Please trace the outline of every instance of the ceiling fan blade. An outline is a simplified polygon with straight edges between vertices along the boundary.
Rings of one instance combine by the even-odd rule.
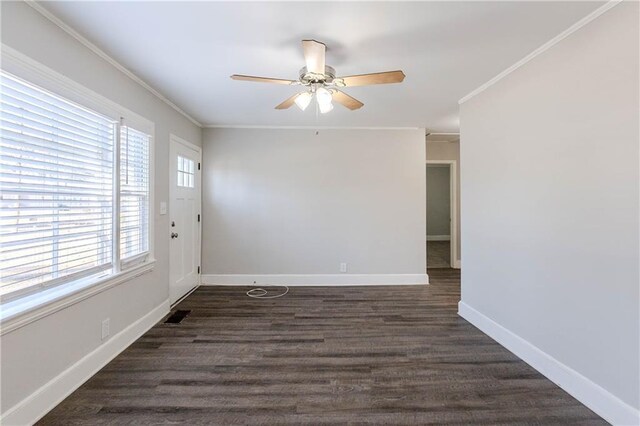
[[[312,73],[321,74],[325,74],[325,61],[326,45],[320,42],[313,40],[303,40],[302,43],[304,55],[306,63],[307,71]]]
[[[332,96],[334,101],[342,105],[351,110],[355,110],[361,108],[364,104],[356,99],[345,93],[340,91],[335,91]]]
[[[381,84],[399,83],[403,81],[406,75],[400,70],[394,71],[376,73],[357,75],[336,78],[342,80],[347,87]]]
[[[275,107],[275,109],[287,109],[291,107],[295,102],[295,100],[300,94],[301,93],[296,93]]]
[[[244,75],[239,75],[235,74],[231,75],[231,79],[235,80],[256,82],[277,84],[290,85],[296,83],[296,81],[283,79],[271,78],[260,77]]]

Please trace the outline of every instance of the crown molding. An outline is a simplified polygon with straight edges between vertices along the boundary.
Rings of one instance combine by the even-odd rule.
[[[488,81],[471,92],[459,100],[458,103],[461,104],[469,100],[484,91],[527,63],[551,48],[575,32],[600,16],[615,6],[622,2],[622,0],[610,0],[605,4],[592,12],[538,48]]]
[[[202,128],[219,129],[265,129],[288,130],[421,130],[424,128],[416,127],[370,127],[364,126],[360,127],[354,126],[289,126],[267,125],[222,125],[204,124]]]
[[[196,120],[170,100],[139,77],[86,38],[34,0],[24,0],[26,4],[30,6],[44,17],[70,35],[86,47],[144,88],[197,126],[203,128],[202,124]]]

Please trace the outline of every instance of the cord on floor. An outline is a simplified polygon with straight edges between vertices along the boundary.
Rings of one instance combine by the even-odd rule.
[[[264,287],[284,287],[285,289],[284,293],[273,295],[268,295],[268,291],[263,288],[255,288],[250,290],[246,292],[246,295],[252,298],[265,299],[270,299],[277,298],[281,297],[285,295],[289,292],[289,287],[284,285],[270,285]]]

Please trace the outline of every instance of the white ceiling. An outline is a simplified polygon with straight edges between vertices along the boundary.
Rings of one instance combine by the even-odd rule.
[[[458,100],[600,6],[602,2],[343,2],[336,3],[284,2],[273,3],[225,2],[66,2],[54,1],[41,4],[201,122],[208,125],[420,127],[442,132],[458,132]],[[282,111],[274,110],[274,106],[297,91],[296,87],[233,81],[228,77],[234,73],[295,79],[304,63],[300,43],[304,38],[314,38],[328,44],[327,63],[343,75],[402,69],[407,76],[403,84],[349,88],[346,92],[364,102],[364,108],[352,112],[338,105],[332,112],[317,118],[313,107],[303,113],[295,107]]]

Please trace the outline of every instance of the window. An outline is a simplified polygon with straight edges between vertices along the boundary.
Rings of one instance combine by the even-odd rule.
[[[195,186],[195,164],[193,160],[179,156],[177,156],[177,187],[194,188]]]
[[[120,257],[124,260],[148,252],[149,212],[149,150],[150,136],[124,125],[121,129],[120,168]]]
[[[97,113],[30,84],[0,70],[1,94],[0,115],[0,298],[12,297],[99,273],[105,274],[119,272],[126,259],[147,254],[149,250],[149,170],[150,135],[122,125],[119,121]],[[116,171],[120,169],[120,179],[116,179]]]

